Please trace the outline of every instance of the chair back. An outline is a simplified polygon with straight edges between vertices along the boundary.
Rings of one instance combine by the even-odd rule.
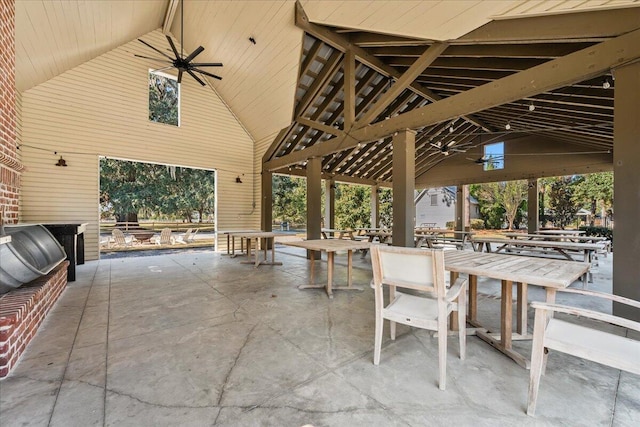
[[[126,239],[124,234],[121,230],[117,229],[113,229],[112,231],[112,235],[116,244],[119,245],[127,245]]]
[[[170,228],[165,228],[161,230],[160,239],[160,244],[171,244],[171,242],[172,232]]]
[[[439,297],[444,297],[445,293],[444,253],[442,249],[429,249],[397,247],[382,245],[373,245],[371,249],[374,283],[376,288],[386,285],[394,287],[400,287],[435,293]]]

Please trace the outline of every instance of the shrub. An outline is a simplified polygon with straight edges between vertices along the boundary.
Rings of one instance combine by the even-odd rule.
[[[481,230],[485,228],[484,223],[485,222],[481,219],[477,218],[478,219],[471,219],[470,222],[470,228],[473,230]]]
[[[447,229],[454,229],[455,227],[455,221],[447,221],[445,225]]]
[[[599,226],[580,226],[579,230],[585,231],[586,236],[592,236],[605,237],[613,243],[613,231],[611,228]]]

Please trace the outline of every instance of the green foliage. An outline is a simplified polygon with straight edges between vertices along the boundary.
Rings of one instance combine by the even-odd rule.
[[[302,178],[293,177],[281,175],[274,175],[272,180],[273,190],[273,217],[275,221],[302,224],[306,224],[306,180]]]
[[[360,227],[369,227],[371,211],[370,205],[371,195],[371,188],[359,185],[336,184],[335,215],[335,226],[339,229],[354,229]]]
[[[176,80],[168,78],[158,74],[149,73],[149,120],[156,122],[178,126],[179,122],[179,99],[178,84]]]
[[[477,218],[478,219],[471,219],[470,222],[470,228],[473,230],[481,230],[485,228],[484,223],[485,222],[481,219]]]
[[[593,226],[580,226],[579,230],[585,231],[586,236],[594,236],[605,237],[613,243],[613,229],[607,227]]]
[[[574,220],[575,215],[579,209],[573,200],[574,196],[574,189],[575,179],[570,176],[565,177],[557,177],[551,182],[549,194],[549,205],[552,211],[552,221],[554,225],[563,229]]]
[[[580,207],[584,207],[592,212],[591,225],[593,225],[593,221],[598,209],[602,212],[609,212],[613,205],[613,172],[603,172],[601,173],[595,173],[578,177],[574,183],[573,196],[573,201]]]
[[[214,214],[215,196],[214,172],[198,169],[178,168],[161,165],[101,158],[100,167],[100,203],[103,218],[115,216],[118,221],[134,221],[138,214],[149,218],[182,219],[191,222],[193,212],[198,212],[200,220]]]
[[[385,228],[391,229],[393,224],[393,194],[392,189],[384,188],[380,189],[379,198],[379,207],[380,227]]]
[[[526,181],[518,180],[516,181],[499,182],[470,185],[470,194],[478,200],[481,217],[484,221],[486,228],[492,228],[497,229],[502,228],[502,224],[506,219],[509,229],[512,229],[519,213],[523,206],[523,202],[527,194],[527,185]]]
[[[448,229],[453,230],[455,227],[455,221],[448,221],[445,223],[445,227]]]

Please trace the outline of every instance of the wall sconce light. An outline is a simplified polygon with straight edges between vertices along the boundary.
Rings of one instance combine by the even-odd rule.
[[[242,181],[240,177],[241,176],[237,176],[235,182],[238,183],[242,183]]]
[[[55,166],[66,167],[67,167],[66,161],[64,160],[62,156],[61,155]]]

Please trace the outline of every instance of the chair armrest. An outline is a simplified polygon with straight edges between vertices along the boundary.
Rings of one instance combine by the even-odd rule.
[[[565,288],[563,289],[558,289],[558,292],[572,293],[579,294],[601,298],[606,299],[637,308],[640,308],[640,302],[635,300],[613,294],[582,289]]]
[[[531,302],[531,307],[537,310],[539,309],[548,311],[559,312],[577,316],[580,316],[609,323],[630,329],[640,331],[640,322],[636,322],[631,320],[591,310],[580,308],[557,304],[553,304],[541,302]]]
[[[461,292],[465,291],[468,283],[468,279],[466,278],[459,277],[447,292],[446,297],[446,301],[451,302],[457,299]]]

